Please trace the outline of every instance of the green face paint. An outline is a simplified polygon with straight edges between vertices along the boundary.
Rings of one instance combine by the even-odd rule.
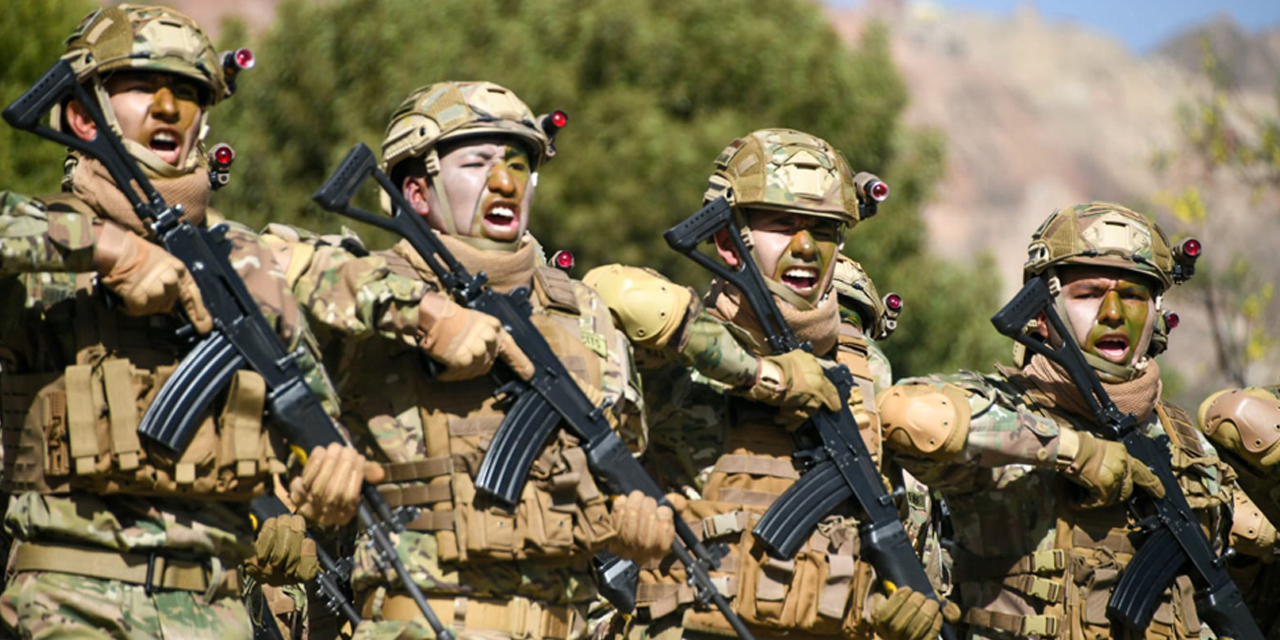
[[[1126,366],[1133,364],[1141,355],[1149,341],[1154,315],[1154,297],[1151,286],[1143,279],[1115,269],[1074,269],[1064,273],[1062,280],[1062,299],[1077,340],[1083,350],[1107,361]]]
[[[782,211],[754,210],[749,213],[754,254],[763,275],[789,288],[811,304],[816,304],[830,287],[834,263],[844,226],[837,220]]]

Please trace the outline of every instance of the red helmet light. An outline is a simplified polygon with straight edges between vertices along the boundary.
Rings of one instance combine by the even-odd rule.
[[[567,125],[568,117],[566,113],[557,109],[551,115],[551,123],[558,128],[562,128]]]
[[[867,192],[870,197],[877,202],[883,202],[888,198],[890,190],[887,184],[878,180],[874,180],[867,187]]]
[[[559,250],[552,257],[552,262],[555,267],[566,271],[572,268],[575,264],[575,260],[572,254],[566,250]]]
[[[252,68],[256,64],[256,60],[255,56],[251,50],[247,48],[240,48],[234,52],[233,59],[237,67],[242,70]]]
[[[1176,313],[1171,311],[1164,314],[1166,324],[1169,330],[1177,328],[1180,323],[1180,316]]]
[[[891,293],[885,297],[885,304],[890,311],[899,311],[903,305],[903,299],[897,294]]]

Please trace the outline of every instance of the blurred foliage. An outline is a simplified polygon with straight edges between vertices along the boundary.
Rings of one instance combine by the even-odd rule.
[[[64,51],[66,38],[78,24],[80,19],[99,5],[88,0],[5,0],[4,18],[0,22],[0,105],[7,105],[14,101],[52,65]],[[0,123],[0,188],[37,194],[57,191],[66,151],[29,134]]]
[[[891,200],[851,234],[844,250],[866,265],[882,291],[899,291],[908,302],[897,335],[885,345],[899,375],[988,365],[1002,346],[986,319],[1000,304],[991,260],[970,264],[947,263],[929,254],[919,210],[943,169],[945,142],[937,132],[907,130],[898,121],[908,97],[890,55],[887,32],[873,25],[853,48],[840,41],[817,4],[802,0],[691,0],[675,3],[646,0],[600,3],[583,0],[441,0],[425,5],[415,0],[284,1],[270,30],[252,38],[238,22],[225,24],[218,48],[253,46],[258,66],[242,76],[239,93],[212,113],[209,143],[228,141],[238,150],[231,185],[217,195],[217,208],[254,227],[276,220],[321,231],[337,231],[343,221],[311,204],[310,195],[354,143],[364,142],[377,150],[390,112],[413,89],[443,79],[486,79],[511,88],[538,113],[564,108],[571,121],[558,138],[559,156],[543,170],[531,226],[548,250],[569,249],[578,257],[578,273],[605,262],[651,265],[684,284],[705,285],[708,275],[664,246],[660,232],[697,209],[714,156],[737,136],[761,127],[786,126],[823,136],[846,154],[855,169],[877,172],[894,188]],[[46,17],[39,27],[50,47],[28,71],[3,74],[7,82],[28,82],[57,55],[52,47],[73,27]],[[0,168],[0,185],[26,185],[8,164]],[[375,248],[388,245],[390,238],[359,227]],[[377,195],[370,186],[359,204],[377,208]],[[53,179],[42,177],[33,190],[47,190]]]
[[[1173,237],[1175,242],[1188,235],[1203,238],[1214,221],[1205,201],[1212,201],[1215,187],[1243,185],[1250,190],[1248,201],[1259,216],[1275,216],[1274,204],[1280,194],[1280,95],[1274,113],[1258,113],[1247,108],[1230,84],[1231,71],[1216,53],[1208,37],[1201,39],[1203,70],[1208,90],[1178,108],[1178,123],[1181,136],[1177,149],[1158,152],[1152,159],[1153,168],[1168,173],[1176,163],[1189,170],[1194,183],[1177,192],[1156,193],[1155,202],[1187,231]],[[1248,385],[1250,364],[1266,362],[1275,349],[1280,336],[1274,328],[1274,284],[1257,271],[1247,256],[1237,255],[1224,262],[1201,261],[1186,289],[1206,311],[1215,354],[1214,366],[1222,376],[1235,385]]]

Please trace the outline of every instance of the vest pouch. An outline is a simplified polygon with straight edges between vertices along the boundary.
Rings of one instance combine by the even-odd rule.
[[[0,431],[3,435],[3,489],[10,493],[33,491],[44,493],[64,492],[69,489],[68,478],[71,471],[71,462],[66,420],[66,393],[63,377],[60,373],[20,374],[7,373],[0,376],[0,405],[3,409],[0,419]]]
[[[738,609],[745,621],[765,627],[802,630],[817,635],[841,635],[852,592],[856,564],[852,553],[830,554],[819,544],[808,544],[790,560],[774,559],[755,543],[755,538],[749,531],[744,531],[741,578],[738,593]],[[823,539],[823,534],[815,534],[814,539]]]

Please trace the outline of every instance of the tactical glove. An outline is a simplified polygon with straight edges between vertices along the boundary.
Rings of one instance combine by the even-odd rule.
[[[1161,498],[1165,495],[1165,490],[1159,479],[1142,463],[1131,458],[1122,443],[1097,438],[1090,433],[1063,430],[1064,441],[1069,440],[1072,434],[1078,438],[1078,449],[1070,464],[1063,472],[1070,479],[1086,488],[1089,496],[1080,506],[1087,508],[1105,507],[1127,501],[1133,494],[1135,484],[1154,497]]]
[[[821,408],[836,411],[842,406],[837,388],[826,377],[821,362],[814,356],[804,351],[796,350],[784,354],[763,357],[760,361],[760,368],[755,383],[745,391],[746,397],[752,400],[795,411],[801,419]]]
[[[643,564],[651,560],[662,558],[669,553],[675,536],[674,514],[671,507],[658,505],[655,498],[634,490],[629,495],[615,497],[612,514],[613,522],[617,535],[611,547],[616,554]],[[666,497],[678,511],[684,508],[685,500],[681,495],[672,493]]]
[[[489,372],[496,360],[500,359],[508,364],[517,375],[526,380],[533,376],[534,367],[496,318],[483,313],[464,308],[441,294],[427,293],[419,304],[419,320],[420,346],[431,358],[445,367],[438,379],[445,381],[455,381],[476,378]]]
[[[189,320],[200,333],[206,333],[212,329],[212,320],[203,303],[201,294],[185,265],[162,248],[119,226],[109,222],[104,224],[95,242],[93,261],[104,284],[110,287],[121,299],[126,313],[135,317],[170,312],[176,302],[180,302]]]
[[[380,465],[366,461],[365,457],[352,448],[336,442],[326,448],[316,447],[308,457],[300,476],[293,478],[290,484],[289,499],[296,507],[297,513],[305,517],[307,521],[322,526],[333,526],[347,524],[354,516],[361,498],[361,488],[364,481],[375,483],[380,482],[386,474]]]
[[[255,555],[245,561],[246,570],[257,582],[277,586],[307,582],[314,578],[318,572],[318,562],[315,542],[306,536],[306,525],[303,516],[297,514],[269,518],[260,526],[255,543]]]
[[[938,601],[928,598],[922,593],[916,592],[910,587],[903,586],[896,589],[891,596],[876,607],[872,615],[872,626],[877,637],[886,640],[931,640],[938,637],[944,621],[954,624],[960,620],[960,608],[949,600],[941,608]]]

